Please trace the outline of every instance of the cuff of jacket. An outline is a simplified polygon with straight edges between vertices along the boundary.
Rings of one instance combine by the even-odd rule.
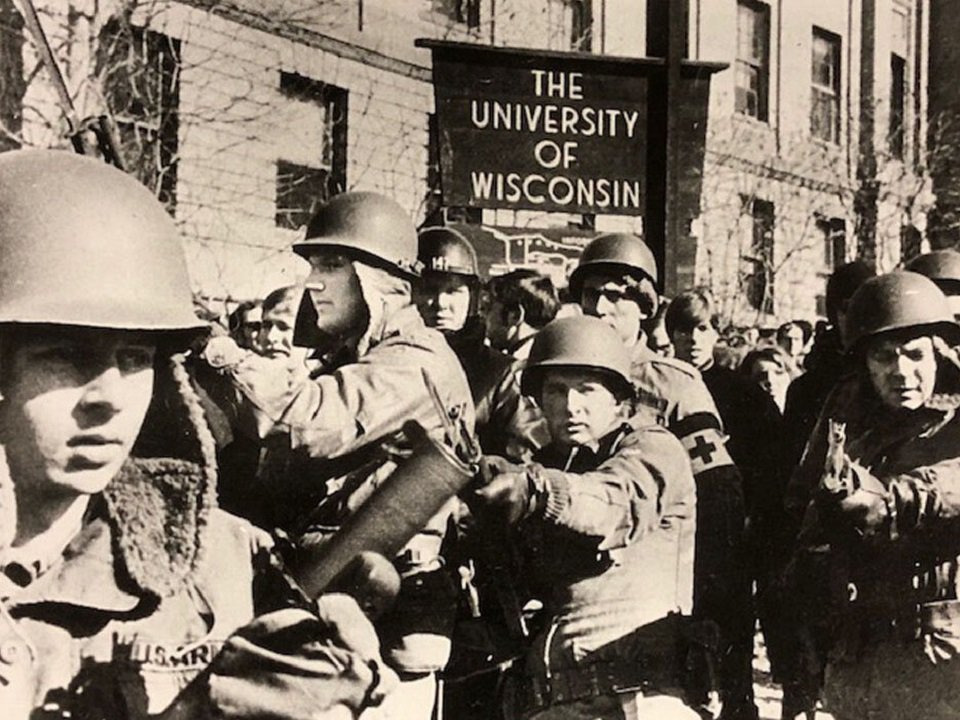
[[[570,488],[568,479],[560,475],[540,473],[538,467],[531,467],[528,472],[528,477],[531,483],[531,493],[535,500],[535,508],[542,511],[544,519],[553,523],[559,523],[566,512],[571,502]]]

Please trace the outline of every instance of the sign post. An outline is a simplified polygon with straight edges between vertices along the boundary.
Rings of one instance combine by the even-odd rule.
[[[666,63],[662,58],[625,58],[590,54],[496,47],[435,40],[417,40],[417,45],[432,50],[443,202],[449,206],[633,216],[643,215],[646,238],[667,276],[665,234],[649,228],[649,221],[664,222],[650,215],[650,202],[667,195],[666,163],[648,159],[666,146],[667,125],[651,112],[650,97],[652,83],[665,77]],[[679,193],[699,199],[709,79],[723,64],[684,62],[677,99],[690,104],[688,122],[679,122],[677,142],[700,144],[681,153],[681,161],[695,166],[677,168]]]

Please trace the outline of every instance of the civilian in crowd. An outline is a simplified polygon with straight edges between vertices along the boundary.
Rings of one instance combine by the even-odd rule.
[[[827,330],[818,335],[806,360],[806,372],[791,382],[787,392],[784,408],[784,425],[785,439],[783,460],[785,469],[785,477],[789,477],[799,460],[818,416],[830,391],[847,369],[845,342],[843,336],[845,319],[850,298],[863,282],[876,274],[866,263],[855,261],[836,268],[827,281],[826,298]]]
[[[776,330],[776,344],[790,360],[792,374],[798,374],[803,366],[803,360],[809,338],[798,321],[791,321],[783,324]]]
[[[517,360],[525,360],[529,353],[534,337],[538,331],[555,318],[560,306],[557,292],[550,278],[535,271],[527,269],[517,269],[503,275],[492,278],[487,282],[486,322],[488,339],[492,347],[505,352]]]
[[[284,358],[296,360],[306,360],[306,349],[294,345],[294,334],[296,315],[303,292],[303,288],[298,286],[287,286],[275,290],[268,294],[262,304],[262,318],[258,341],[260,354],[272,359]]]
[[[229,334],[240,348],[257,351],[259,347],[259,336],[262,324],[262,303],[258,300],[251,300],[240,303],[234,311],[228,316]]]
[[[741,373],[758,385],[776,404],[781,414],[785,405],[787,390],[791,381],[792,360],[779,346],[769,346],[751,350],[745,357],[740,366]]]
[[[688,361],[698,369],[717,406],[729,438],[726,446],[743,477],[749,517],[753,520],[754,531],[758,530],[759,515],[769,515],[769,506],[781,496],[777,494],[781,437],[781,420],[779,410],[771,398],[753,382],[736,371],[721,366],[715,361],[714,354],[719,337],[719,320],[710,295],[704,291],[694,290],[679,294],[671,304],[665,318],[665,324],[679,359]]]

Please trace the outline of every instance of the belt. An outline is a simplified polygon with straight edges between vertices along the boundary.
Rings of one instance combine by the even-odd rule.
[[[525,675],[519,679],[518,696],[519,708],[522,715],[527,715],[553,705],[578,701],[601,696],[640,691],[649,691],[659,687],[677,686],[675,660],[671,656],[637,660],[623,659],[593,662],[572,668],[554,670],[549,677],[530,677]]]

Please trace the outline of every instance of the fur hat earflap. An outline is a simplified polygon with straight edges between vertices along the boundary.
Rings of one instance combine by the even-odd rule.
[[[104,492],[118,560],[118,580],[133,583],[133,588],[162,598],[179,592],[201,562],[209,515],[216,506],[216,475],[215,444],[195,390],[185,368],[183,355],[173,355],[165,366],[158,363],[153,399],[136,444],[130,457]]]

